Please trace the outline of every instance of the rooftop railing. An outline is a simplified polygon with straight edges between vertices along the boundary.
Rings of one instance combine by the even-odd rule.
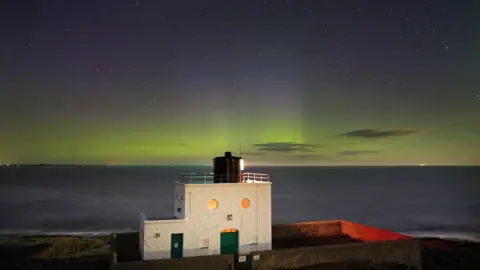
[[[248,183],[263,182],[270,182],[268,174],[244,172],[242,175],[241,180],[242,178],[242,182]]]
[[[214,174],[212,173],[183,173],[179,174],[179,178],[180,176],[179,182],[187,184],[192,183],[214,183]]]
[[[187,184],[211,184],[220,182],[221,183],[227,183],[229,179],[235,178],[239,179],[241,183],[251,183],[266,182],[270,182],[268,174],[256,173],[243,172],[238,178],[234,175],[216,175],[213,173],[182,173],[178,176],[180,176],[179,182]]]

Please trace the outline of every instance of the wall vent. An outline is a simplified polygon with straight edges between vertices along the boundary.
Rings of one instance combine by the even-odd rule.
[[[200,248],[203,249],[208,249],[209,245],[209,239],[202,239],[200,242]]]

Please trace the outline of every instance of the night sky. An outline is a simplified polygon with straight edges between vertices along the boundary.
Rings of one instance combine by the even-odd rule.
[[[373,0],[369,1],[313,0],[183,0],[94,0],[49,0],[41,1],[1,0],[0,8],[0,163],[159,164],[210,164],[213,157],[231,149],[236,155],[241,148],[247,164],[352,165],[431,164],[454,165],[480,165],[480,1],[465,0],[435,1],[407,0]]]

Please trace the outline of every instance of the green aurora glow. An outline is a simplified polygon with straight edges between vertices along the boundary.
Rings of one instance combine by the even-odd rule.
[[[238,155],[241,147],[247,165],[391,165],[395,164],[480,165],[480,97],[479,8],[475,1],[460,1],[419,3],[415,1],[377,1],[375,5],[354,3],[350,1],[218,1],[215,5],[203,3],[202,10],[176,1],[149,1],[115,4],[99,1],[57,1],[39,4],[27,13],[20,0],[9,3],[0,30],[4,35],[0,44],[0,116],[0,163],[121,164],[137,165],[210,164],[212,158],[228,150]],[[96,10],[109,10],[100,16]]]

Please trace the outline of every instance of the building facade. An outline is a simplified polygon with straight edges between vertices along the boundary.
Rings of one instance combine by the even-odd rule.
[[[142,214],[140,220],[140,252],[143,260],[163,259],[222,254],[244,255],[254,251],[270,250],[272,239],[271,208],[271,183],[268,179],[268,175],[247,173],[243,172],[243,160],[239,161],[241,165],[233,168],[241,168],[241,172],[230,171],[226,181],[219,180],[221,174],[190,174],[187,179],[183,178],[175,183],[174,198],[174,216],[170,218],[148,218]],[[218,167],[219,162],[224,167],[225,161],[215,161],[214,170]],[[227,151],[225,158],[228,162],[232,157]],[[235,173],[239,173],[240,177]]]

